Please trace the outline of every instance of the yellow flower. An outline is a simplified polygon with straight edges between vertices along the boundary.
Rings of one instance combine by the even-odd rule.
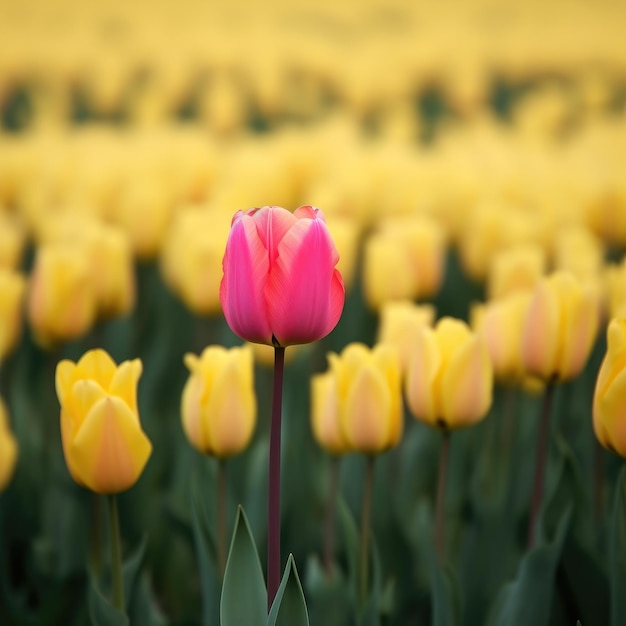
[[[312,376],[311,383],[311,418],[313,434],[318,444],[332,454],[340,454],[348,452],[351,448],[341,428],[339,420],[339,409],[337,387],[337,381],[332,371]]]
[[[222,458],[236,455],[246,448],[253,434],[256,422],[256,400],[253,378],[253,358],[252,349],[248,346],[227,349],[221,346],[213,345],[206,348],[200,357],[190,354],[185,355],[185,363],[191,373],[182,393],[181,408],[183,429],[190,443],[200,452]]]
[[[394,446],[399,442],[403,428],[401,378],[397,353],[391,345],[379,344],[372,349],[360,343],[351,343],[338,355],[333,353],[329,354],[330,370],[335,378],[340,428],[351,449],[369,454],[380,453]]]
[[[609,325],[607,333],[607,351],[599,371],[596,383],[593,402],[593,427],[598,440],[604,447],[626,458],[626,318],[621,317],[612,319]]]
[[[14,216],[2,210],[0,205],[0,268],[16,269],[20,264],[26,238],[25,229],[21,222],[17,220]]]
[[[0,268],[0,361],[17,345],[21,331],[22,321],[22,306],[25,289],[25,280],[19,273]]]
[[[545,272],[546,260],[544,250],[537,244],[513,246],[495,254],[489,268],[487,291],[490,300],[495,300],[504,297],[514,292],[533,289]]]
[[[38,249],[30,284],[28,300],[28,315],[37,341],[45,346],[80,337],[92,326],[96,312],[96,302],[93,282],[87,255],[83,247],[58,244],[44,245]]]
[[[5,405],[0,397],[0,492],[6,488],[12,478],[17,460],[18,454],[18,449],[17,442],[9,427],[8,415]]]
[[[110,494],[121,492],[135,484],[142,472],[151,453],[152,447],[140,424],[136,399],[136,386],[142,371],[142,365],[139,359],[124,362],[118,366],[104,350],[98,349],[87,352],[76,364],[68,360],[59,361],[56,372],[56,389],[61,408],[61,429],[63,449],[68,470],[76,482],[97,493]]]
[[[482,338],[470,330],[466,323],[446,316],[438,322],[434,329],[423,327],[418,334],[414,343],[406,379],[406,395],[409,408],[415,417],[433,426],[452,429],[468,426],[484,418],[492,403],[493,369],[486,346]]]
[[[536,288],[525,320],[522,343],[522,360],[528,373],[547,381],[551,380],[566,381],[575,378],[584,367],[596,337],[599,318],[597,297],[591,287],[582,284],[571,274],[564,272],[556,272],[541,280]]]

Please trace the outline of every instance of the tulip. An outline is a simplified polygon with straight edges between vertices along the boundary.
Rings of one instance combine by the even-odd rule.
[[[97,493],[113,494],[129,489],[139,478],[151,453],[152,445],[140,427],[136,398],[136,386],[142,371],[141,360],[126,361],[117,366],[105,351],[98,349],[89,351],[76,364],[65,359],[58,364],[56,372],[56,389],[61,408],[61,430],[63,449],[68,470],[76,482]]]
[[[372,350],[360,343],[351,343],[338,355],[333,353],[329,355],[330,368],[335,380],[340,428],[344,438],[351,449],[369,454],[377,454],[397,445],[402,434],[402,402],[401,379],[398,355],[392,345],[378,344]]]
[[[0,492],[2,492],[8,485],[13,475],[18,457],[18,447],[17,442],[9,427],[8,415],[5,405],[0,397]]]
[[[94,322],[96,311],[95,289],[90,271],[89,259],[84,247],[59,244],[44,245],[38,249],[30,284],[28,299],[28,315],[37,341],[46,347],[56,343],[77,338],[85,334]]]
[[[26,238],[25,229],[20,221],[19,221],[12,215],[4,212],[0,206],[0,268],[5,268],[14,269],[19,267],[21,260]]]
[[[227,349],[221,346],[214,345],[207,347],[199,357],[192,354],[185,355],[185,363],[191,373],[182,393],[181,409],[183,428],[189,442],[200,452],[220,458],[225,458],[238,454],[247,447],[253,434],[256,421],[256,401],[253,378],[253,354],[250,346]]]
[[[513,292],[524,291],[534,288],[545,272],[546,260],[544,250],[537,243],[527,245],[520,245],[501,251],[494,256],[489,268],[487,290],[490,301],[505,297]]]
[[[311,377],[311,418],[313,434],[318,444],[332,454],[338,455],[349,451],[350,447],[339,422],[339,410],[337,386],[337,381],[331,371]]]
[[[593,402],[593,428],[598,441],[606,448],[626,458],[626,318],[621,317],[612,319],[607,330],[607,351],[600,368],[596,383]]]
[[[582,284],[571,274],[564,272],[556,272],[541,280],[536,288],[525,320],[522,343],[522,361],[528,373],[547,381],[553,380],[561,382],[573,379],[581,372],[588,358],[596,336],[598,325],[598,300],[592,288]]]
[[[22,305],[25,288],[25,281],[21,274],[15,272],[0,268],[0,362],[17,345],[21,331],[22,321]]]
[[[343,308],[345,293],[341,275],[335,268],[338,261],[338,255],[320,210],[311,206],[300,207],[294,213],[274,206],[237,212],[234,217],[223,261],[224,273],[220,287],[220,299],[226,320],[235,334],[248,341],[284,347],[290,345],[315,341],[327,335],[337,324]]]
[[[406,381],[406,395],[409,408],[415,417],[431,425],[449,430],[472,425],[485,416],[492,403],[493,369],[484,340],[470,330],[465,322],[448,317],[440,319],[434,329],[423,327],[417,335],[411,356]]]

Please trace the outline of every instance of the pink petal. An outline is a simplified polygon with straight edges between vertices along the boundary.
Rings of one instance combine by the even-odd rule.
[[[315,341],[327,335],[336,325],[343,309],[345,292],[340,273],[335,268],[338,255],[323,219],[299,219],[279,243],[277,261],[270,271],[266,292],[271,327],[281,346]]]
[[[267,251],[269,258],[270,266],[274,263],[278,255],[278,247],[282,239],[288,231],[295,223],[297,219],[294,214],[283,208],[276,206],[266,206],[260,209],[252,209],[246,213],[253,218],[256,227],[258,235],[264,247]]]
[[[268,254],[258,234],[253,218],[243,213],[240,218],[234,221],[227,243],[223,264],[224,273],[220,286],[220,300],[227,323],[235,334],[248,341],[271,344],[272,334],[265,302],[264,292],[269,270],[269,261]]]

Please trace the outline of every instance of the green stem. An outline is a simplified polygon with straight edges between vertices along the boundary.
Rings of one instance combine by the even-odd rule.
[[[111,548],[111,565],[113,589],[113,604],[119,611],[125,614],[125,607],[124,592],[122,580],[122,567],[120,537],[118,509],[115,493],[107,496],[108,501]]]
[[[92,511],[91,534],[91,562],[92,568],[96,576],[100,577],[102,570],[102,497],[98,494],[92,492],[91,497]]]
[[[447,470],[450,445],[450,432],[445,426],[442,432],[443,438],[440,453],[438,473],[438,479],[436,505],[435,543],[437,554],[441,564],[444,564],[445,554],[445,506],[446,484]]]
[[[374,482],[375,455],[367,456],[367,461],[362,503],[361,520],[361,542],[360,575],[361,606],[365,606],[368,597],[369,579],[369,552],[372,498]]]
[[[226,459],[218,459],[217,492],[217,546],[219,567],[221,576],[223,578],[225,571],[227,555],[226,553],[227,531],[227,526],[226,522],[227,514],[227,484]]]

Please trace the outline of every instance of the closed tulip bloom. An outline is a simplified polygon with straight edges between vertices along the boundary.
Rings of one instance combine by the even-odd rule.
[[[615,318],[610,322],[607,332],[607,351],[599,371],[596,383],[593,402],[593,423],[594,431],[599,442],[605,447],[621,456],[626,458],[626,317]]]
[[[183,428],[189,442],[200,452],[221,458],[237,455],[247,447],[253,434],[256,422],[256,400],[253,377],[253,358],[252,349],[248,346],[227,349],[221,346],[213,345],[206,348],[200,357],[190,354],[185,355],[185,363],[191,373],[182,393],[181,409]]]
[[[17,218],[10,214],[4,212],[0,206],[0,268],[16,269],[20,265],[26,238],[25,228]]]
[[[139,478],[152,451],[151,443],[141,428],[136,399],[136,386],[142,371],[141,360],[126,361],[118,366],[104,350],[98,349],[89,351],[76,363],[64,359],[58,364],[56,372],[56,389],[61,408],[61,430],[63,449],[68,470],[76,482],[97,493],[112,494],[129,489]]]
[[[18,447],[17,442],[9,427],[8,414],[5,405],[0,397],[0,493],[4,490],[10,482],[14,472],[18,456]]]
[[[22,307],[26,284],[22,275],[13,271],[0,268],[0,361],[15,348],[19,340],[22,323]]]
[[[608,316],[610,318],[626,316],[626,258],[624,258],[619,265],[611,264],[605,268],[604,279],[606,293]]]
[[[505,297],[514,292],[532,290],[544,274],[546,266],[546,258],[545,251],[537,244],[515,246],[500,252],[494,256],[489,268],[487,288],[487,292],[490,300],[495,300]]]
[[[311,382],[311,417],[313,434],[318,444],[332,454],[341,454],[349,451],[350,447],[339,422],[339,402],[336,379],[332,372],[326,372],[312,377]]]
[[[36,338],[39,343],[47,347],[62,342],[78,338],[87,332],[93,323],[96,315],[96,297],[88,256],[84,247],[58,244],[44,245],[38,249],[30,284],[28,299],[28,316]]]
[[[223,261],[224,273],[220,287],[220,299],[226,320],[235,334],[248,341],[281,346],[313,342],[325,336],[334,329],[342,313],[345,296],[344,284],[336,267],[339,257],[320,210],[311,206],[300,207],[293,213],[279,207],[268,207],[237,212],[234,217]]]
[[[339,355],[331,353],[329,357],[331,371],[335,379],[338,400],[339,422],[343,436],[352,450],[371,454],[379,453],[397,445],[401,437],[403,429],[401,377],[398,357],[394,347],[378,343],[373,349],[359,343],[351,343]]]
[[[453,429],[469,426],[484,418],[492,403],[493,370],[488,351],[483,339],[471,331],[467,324],[460,320],[447,317],[440,319],[434,329],[423,327],[414,342],[406,382],[406,395],[408,406],[416,418],[438,428]]]
[[[522,343],[522,361],[528,373],[547,381],[553,380],[562,382],[575,378],[582,370],[587,360],[596,337],[598,326],[598,302],[594,290],[590,287],[582,284],[571,274],[564,272],[556,272],[541,280],[536,288],[525,320]]]

